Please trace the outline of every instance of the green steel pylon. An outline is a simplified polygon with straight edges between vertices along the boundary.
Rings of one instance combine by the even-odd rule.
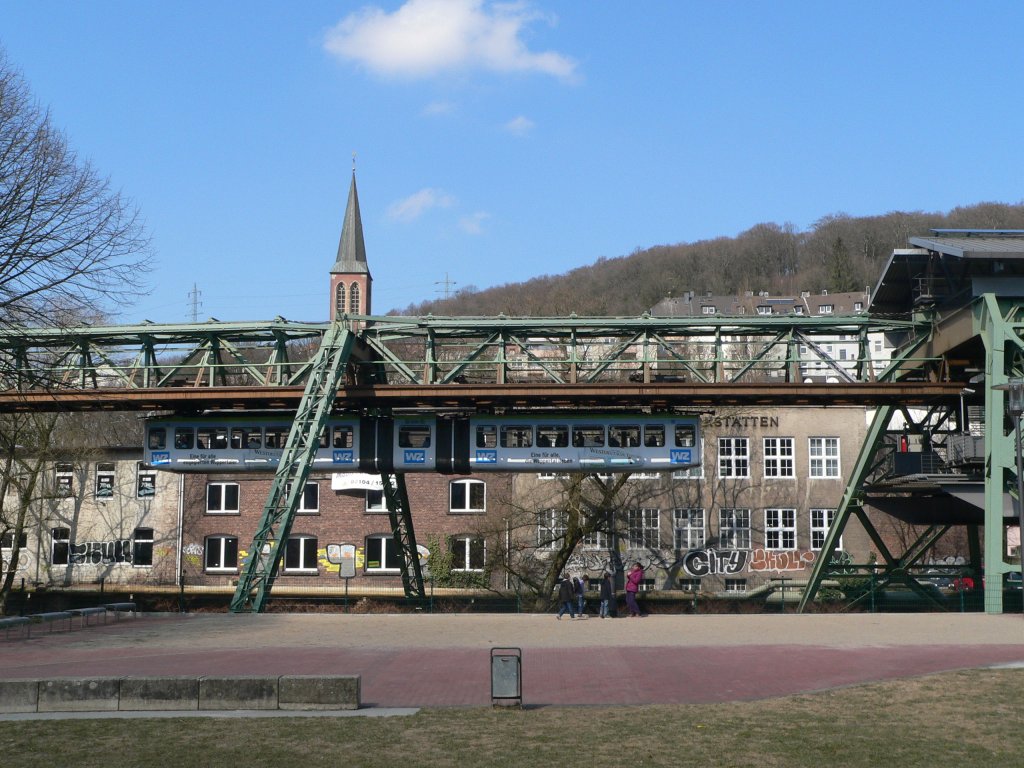
[[[403,474],[390,475],[382,474],[383,488],[393,534],[393,539],[396,544],[401,562],[401,571],[404,590],[406,598],[423,598],[425,594],[423,578],[411,515],[410,507]]]
[[[261,519],[248,554],[248,560],[230,606],[232,612],[262,612],[279,568],[283,550],[319,444],[319,440],[331,411],[355,338],[351,332],[339,324],[333,324],[326,333],[312,365],[304,393],[288,436]]]

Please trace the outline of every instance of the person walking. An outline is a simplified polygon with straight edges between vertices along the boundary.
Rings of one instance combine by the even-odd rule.
[[[574,588],[572,582],[569,577],[565,577],[559,585],[558,598],[560,604],[560,608],[557,615],[557,619],[561,621],[562,615],[568,611],[571,619],[575,619],[575,612],[574,607],[575,599]]]
[[[639,617],[641,613],[637,600],[637,595],[640,585],[644,578],[644,572],[640,562],[635,562],[628,574],[626,580],[625,588],[627,605],[630,617]]]
[[[607,571],[603,574],[599,589],[600,603],[599,618],[608,618],[611,602],[614,598],[615,593],[614,589],[613,574]]]
[[[577,604],[577,611],[581,617],[585,615],[585,598],[588,587],[588,576],[584,574],[576,579],[575,585]]]

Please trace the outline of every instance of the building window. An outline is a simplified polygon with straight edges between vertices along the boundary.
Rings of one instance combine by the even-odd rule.
[[[154,532],[152,528],[136,528],[133,533],[133,551],[132,562],[135,567],[148,567],[153,565]]]
[[[69,562],[70,546],[70,528],[59,527],[51,529],[51,544],[50,561],[52,565],[67,565]]]
[[[57,463],[55,466],[55,492],[58,497],[69,497],[73,495],[73,465],[69,463]]]
[[[854,311],[862,311],[864,307],[864,306],[863,302],[859,301],[855,302],[854,303]]]
[[[239,512],[239,487],[237,483],[208,483],[207,488],[207,514],[227,514]]]
[[[765,548],[772,550],[796,550],[796,509],[765,509]]]
[[[286,543],[284,566],[285,572],[298,572],[317,573],[317,553],[318,541],[316,537],[300,535],[289,537]]]
[[[385,501],[383,490],[377,490],[369,489],[365,491],[365,511],[368,513],[388,513]]]
[[[682,591],[689,592],[701,592],[701,578],[679,578],[679,587]]]
[[[556,549],[565,535],[567,524],[566,515],[563,510],[551,509],[537,512],[538,521],[537,528],[537,547],[541,549]]]
[[[758,315],[772,315],[772,307],[767,305],[757,305],[756,310]]]
[[[719,538],[720,546],[725,549],[751,549],[751,518],[749,509],[721,509],[719,513]]]
[[[154,497],[156,490],[156,471],[145,467],[141,461],[137,465],[137,498],[145,498]]]
[[[768,437],[763,440],[764,454],[764,477],[769,478],[791,478],[795,476],[794,459],[794,438],[782,438]]]
[[[627,514],[628,532],[627,531],[628,549],[660,549],[660,510],[656,509],[646,508],[629,510]]]
[[[702,305],[701,310],[702,308],[702,314],[707,315],[714,315],[717,311],[716,306],[712,305]]]
[[[236,572],[238,568],[238,538],[233,536],[210,536],[205,539],[205,571],[210,572]]]
[[[367,572],[397,572],[402,568],[393,536],[389,535],[375,535],[367,537],[365,550],[366,558],[366,564],[365,568]]]
[[[719,437],[719,477],[724,478],[749,478],[749,443],[746,437]]]
[[[98,463],[96,466],[95,479],[95,494],[96,498],[112,498],[114,489],[115,469],[114,463]]]
[[[360,287],[358,283],[353,282],[350,287],[349,306],[349,310],[350,314],[360,314]]]
[[[823,548],[825,539],[830,528],[834,521],[836,509],[831,509],[818,508],[810,510],[810,535],[811,549],[817,551]],[[836,549],[842,549],[842,539],[840,537],[835,546]]]
[[[704,510],[699,508],[676,508],[674,512],[674,548],[681,551],[700,548],[705,545],[705,517]]]
[[[591,550],[606,550],[608,547],[608,537],[606,531],[594,531],[582,537],[581,542],[584,549]]]
[[[315,514],[319,512],[319,485],[315,482],[307,482],[299,499],[296,513],[301,514]],[[288,483],[286,487],[286,493],[290,495],[292,484]]]
[[[832,314],[834,310],[834,305],[830,304],[823,304],[818,306],[819,314],[825,315],[828,314]]]
[[[839,451],[839,437],[811,437],[809,441],[810,471],[810,478],[840,478]]]
[[[738,593],[747,591],[747,584],[746,579],[727,579],[725,581],[725,591],[728,593]]]
[[[470,536],[456,536],[449,539],[449,549],[452,556],[452,571],[474,571],[479,572],[484,570],[486,558],[486,547],[484,539]]]
[[[335,307],[335,312],[336,316],[344,315],[346,311],[346,292],[344,283],[339,283],[336,288]]]
[[[482,481],[469,479],[451,480],[450,487],[450,513],[486,512],[486,484]]]

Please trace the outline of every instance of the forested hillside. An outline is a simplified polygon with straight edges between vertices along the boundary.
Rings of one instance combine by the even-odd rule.
[[[895,212],[873,217],[828,216],[818,221],[807,231],[797,231],[790,225],[759,224],[737,236],[697,242],[655,246],[616,258],[605,258],[562,275],[539,277],[482,290],[466,288],[447,300],[430,301],[408,307],[402,314],[560,316],[576,313],[582,315],[639,315],[667,296],[688,291],[732,294],[749,290],[792,295],[802,291],[847,291],[873,287],[893,249],[908,247],[910,236],[928,235],[931,228],[968,229],[1024,229],[1024,204],[982,203],[944,213]]]

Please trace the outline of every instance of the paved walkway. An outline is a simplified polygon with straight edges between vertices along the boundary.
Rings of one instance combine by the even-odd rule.
[[[362,701],[366,707],[485,706],[490,704],[490,648],[511,646],[522,650],[522,694],[526,706],[700,703],[758,699],[957,669],[1009,664],[1024,666],[1024,619],[1020,615],[946,614],[766,615],[735,616],[693,615],[557,621],[553,615],[428,614],[424,615],[268,614],[162,614],[50,634],[37,628],[30,639],[0,640],[0,678],[119,675],[359,674],[362,678]]]

